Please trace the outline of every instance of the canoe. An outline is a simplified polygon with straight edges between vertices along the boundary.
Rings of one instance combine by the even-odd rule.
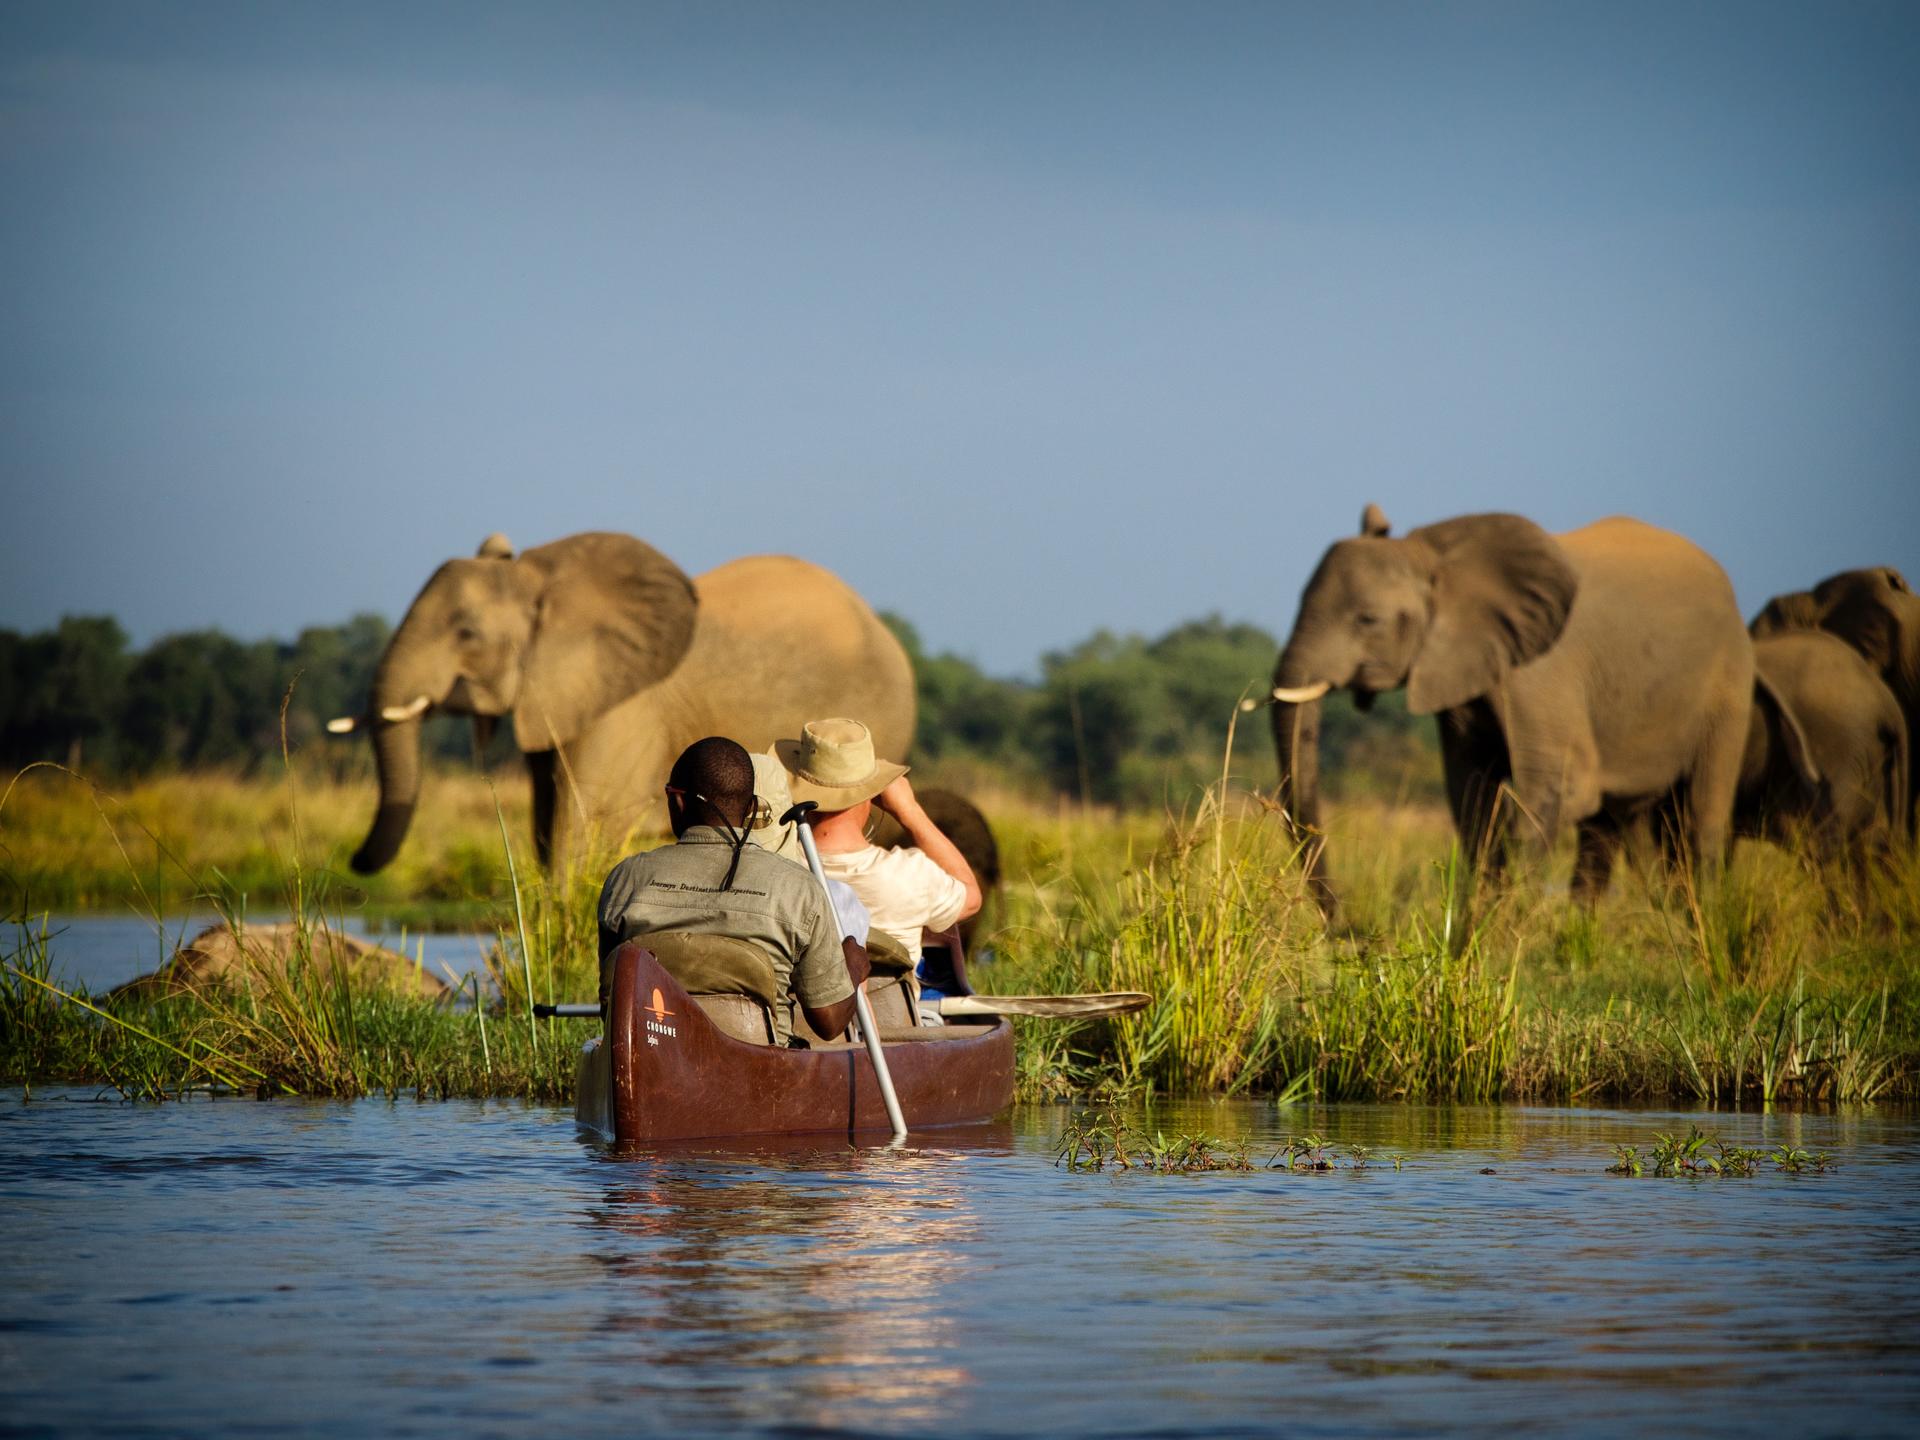
[[[604,1034],[587,1042],[577,1064],[576,1119],[622,1146],[732,1135],[885,1132],[891,1128],[865,1046],[841,1041],[801,1050],[754,1044],[723,1034],[650,951],[630,940],[615,952]],[[881,1029],[881,1040],[903,1113],[913,1131],[987,1120],[1012,1100],[1014,1058],[1011,1027],[1003,1017],[984,1017],[979,1021],[910,1029]]]

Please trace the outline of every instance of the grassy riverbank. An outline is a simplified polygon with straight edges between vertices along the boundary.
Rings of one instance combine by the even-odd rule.
[[[1006,991],[1152,990],[1160,999],[1140,1017],[1086,1026],[1027,1020],[1018,1027],[1024,1095],[1249,1092],[1332,1099],[1843,1101],[1920,1097],[1920,867],[1912,858],[1861,886],[1773,848],[1742,844],[1726,882],[1705,897],[1622,868],[1609,899],[1589,914],[1527,879],[1471,899],[1448,861],[1451,831],[1442,810],[1364,800],[1338,806],[1332,818],[1333,860],[1347,900],[1347,926],[1330,937],[1301,886],[1279,821],[1236,790],[1223,807],[1212,794],[1182,817],[1089,811],[976,792],[1002,840],[1007,883],[990,922],[995,959],[980,968],[981,988]],[[0,806],[0,851],[11,916],[108,904],[155,913],[198,901],[252,914],[287,912],[311,927],[366,910],[451,914],[494,933],[500,1008],[485,1016],[333,980],[295,962],[284,982],[243,994],[105,1006],[112,1019],[50,994],[43,951],[17,923],[0,943],[0,1081],[93,1081],[143,1095],[198,1085],[327,1094],[516,1094],[565,1101],[581,1022],[529,1024],[526,999],[589,997],[595,968],[592,906],[605,858],[553,879],[530,873],[524,786],[467,775],[436,776],[397,864],[368,883],[344,866],[372,808],[372,786],[300,776],[260,783],[212,776],[153,781],[109,797],[53,771],[29,773]],[[502,821],[518,862],[515,888],[502,841]]]
[[[341,781],[316,767],[249,780],[226,771],[158,776],[111,788],[95,786],[56,767],[41,766],[19,773],[0,805],[0,896],[10,913],[179,910],[244,895],[261,911],[280,901],[294,868],[328,877],[330,901],[356,910],[484,925],[506,882],[495,804],[503,811],[516,844],[530,848],[529,796],[524,778],[512,775],[493,787],[475,773],[428,771],[419,812],[401,854],[388,869],[371,878],[351,874],[347,862],[375,814],[377,789],[372,777]]]

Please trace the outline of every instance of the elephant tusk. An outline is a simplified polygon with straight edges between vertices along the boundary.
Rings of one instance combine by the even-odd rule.
[[[348,715],[335,718],[328,721],[325,728],[330,734],[349,734],[361,724],[361,717]]]
[[[383,708],[380,713],[382,719],[390,723],[400,723],[416,718],[429,708],[432,700],[423,693],[404,706],[391,706]]]
[[[1333,688],[1330,682],[1323,681],[1299,687],[1275,687],[1272,692],[1272,698],[1277,701],[1292,704],[1303,704],[1319,699]]]

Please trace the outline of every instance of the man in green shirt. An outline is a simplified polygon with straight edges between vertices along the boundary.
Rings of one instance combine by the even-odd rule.
[[[599,949],[603,970],[612,952],[626,940],[662,932],[724,935],[752,942],[769,956],[781,984],[794,995],[816,1034],[831,1036],[845,1030],[854,1013],[854,988],[868,973],[864,949],[842,945],[817,882],[805,868],[746,842],[756,807],[752,762],[745,749],[730,739],[711,737],[692,744],[674,764],[665,792],[676,843],[626,858],[608,874],[599,904]],[[776,1038],[786,1039],[785,1007],[776,1007]]]

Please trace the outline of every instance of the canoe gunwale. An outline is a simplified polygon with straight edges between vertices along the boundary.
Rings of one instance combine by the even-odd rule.
[[[615,952],[604,1039],[582,1050],[575,1117],[624,1145],[731,1135],[838,1132],[847,1135],[890,1128],[870,1062],[862,1046],[789,1049],[750,1044],[722,1033],[644,945],[630,940]],[[1012,1028],[1003,1017],[988,1024],[943,1026],[944,1034],[882,1040],[907,1121],[914,1130],[985,1120],[1006,1106],[1013,1092]]]

